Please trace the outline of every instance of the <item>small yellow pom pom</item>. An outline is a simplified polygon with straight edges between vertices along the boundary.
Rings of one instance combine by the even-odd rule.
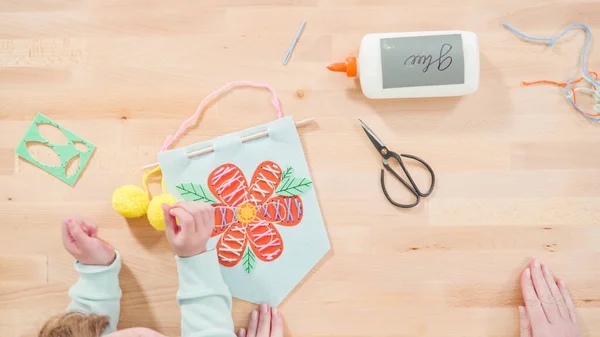
[[[139,187],[134,185],[126,185],[116,189],[113,193],[112,198],[112,206],[117,213],[127,218],[135,218],[143,216],[148,209],[149,201],[147,193]]]
[[[152,199],[149,206],[147,211],[148,219],[151,225],[157,230],[164,231],[165,227],[164,216],[162,208],[162,204],[167,204],[171,206],[175,204],[178,200],[172,195],[167,193],[162,194],[157,196]]]

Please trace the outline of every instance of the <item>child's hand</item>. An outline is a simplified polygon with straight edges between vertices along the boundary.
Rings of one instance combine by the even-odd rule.
[[[116,251],[109,245],[97,237],[97,227],[92,223],[84,220],[76,219],[68,219],[63,222],[62,233],[63,244],[66,250],[78,261],[83,264],[90,265],[97,265],[108,266],[116,259]]]
[[[206,251],[206,245],[213,231],[215,224],[213,207],[209,204],[197,202],[180,202],[171,207],[165,204],[162,205],[165,218],[166,230],[167,237],[174,253],[180,257],[191,257],[202,253]]]

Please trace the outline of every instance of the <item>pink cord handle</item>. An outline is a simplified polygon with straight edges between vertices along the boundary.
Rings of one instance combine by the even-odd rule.
[[[283,116],[279,100],[273,88],[266,84],[257,83],[248,81],[234,81],[224,85],[224,86],[210,94],[202,101],[193,115],[185,121],[182,124],[174,135],[168,135],[161,149],[161,152],[167,150],[185,131],[190,123],[196,119],[211,101],[225,92],[233,88],[240,87],[246,87],[263,88],[268,90],[273,94],[272,104],[276,109],[278,114],[278,118],[282,118]]]

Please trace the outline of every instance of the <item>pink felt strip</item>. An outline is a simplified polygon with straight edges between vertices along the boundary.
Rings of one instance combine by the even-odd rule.
[[[224,86],[208,95],[200,104],[194,114],[183,123],[174,135],[167,136],[167,137],[160,151],[165,151],[183,134],[190,123],[194,121],[211,101],[225,92],[233,88],[240,87],[246,87],[263,88],[268,90],[273,94],[272,104],[276,109],[278,114],[278,118],[282,118],[283,116],[279,100],[273,88],[268,85],[249,81],[234,81],[224,85]]]

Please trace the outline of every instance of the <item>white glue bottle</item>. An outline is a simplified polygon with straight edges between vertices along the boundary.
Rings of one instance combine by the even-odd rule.
[[[475,91],[479,85],[480,68],[478,38],[473,32],[459,31],[432,31],[430,32],[409,32],[368,34],[362,38],[358,57],[348,57],[344,63],[335,63],[326,67],[332,71],[346,73],[348,77],[359,77],[362,90],[365,96],[372,99],[426,97],[442,97],[466,95]]]

